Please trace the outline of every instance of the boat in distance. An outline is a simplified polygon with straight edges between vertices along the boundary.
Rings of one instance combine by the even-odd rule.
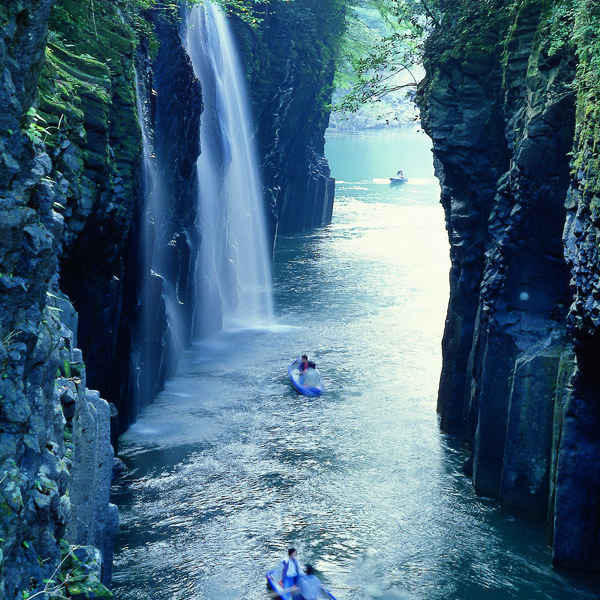
[[[288,374],[292,385],[297,392],[308,397],[315,397],[319,396],[325,391],[323,379],[318,369],[309,365],[301,375],[299,367],[303,360],[299,357],[292,361],[288,368]]]
[[[390,185],[398,185],[406,182],[407,178],[404,174],[402,170],[398,170],[395,176],[389,178],[390,182]]]

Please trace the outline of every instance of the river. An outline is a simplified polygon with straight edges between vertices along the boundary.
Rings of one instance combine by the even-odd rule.
[[[115,484],[113,499],[119,506],[121,521],[113,583],[116,599],[129,600],[267,600],[264,571],[275,566],[290,545],[297,547],[301,562],[313,564],[339,600],[597,599],[600,588],[597,581],[553,571],[545,531],[499,509],[494,501],[477,497],[460,469],[464,458],[439,431],[435,409],[441,360],[440,345],[448,296],[448,245],[427,136],[415,131],[328,135],[326,150],[337,185],[333,223],[324,229],[278,240],[273,269],[276,320],[260,329],[231,328],[198,343],[185,354],[176,376],[121,439],[120,453],[129,473]],[[327,391],[321,398],[309,399],[294,394],[287,380],[287,364],[306,351],[324,374]],[[409,181],[393,188],[386,179],[401,168]]]

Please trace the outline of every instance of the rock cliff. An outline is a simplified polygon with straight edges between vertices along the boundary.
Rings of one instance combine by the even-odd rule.
[[[63,594],[68,584],[59,578],[69,573],[77,578],[70,585],[69,594],[108,594],[100,579],[108,584],[117,519],[115,509],[108,504],[113,455],[109,437],[110,411],[108,403],[86,387],[86,369],[76,343],[76,320],[72,306],[61,290],[57,274],[61,246],[69,244],[69,232],[75,229],[66,215],[68,191],[77,181],[68,178],[69,166],[76,169],[78,162],[67,158],[73,142],[60,135],[68,117],[77,125],[80,145],[86,136],[80,108],[72,105],[53,122],[37,102],[37,83],[44,66],[45,46],[52,0],[22,0],[1,5],[0,12],[0,70],[2,74],[0,132],[1,159],[0,170],[0,313],[2,373],[0,384],[0,596],[15,599],[43,589]],[[87,82],[91,104],[106,89],[101,72],[93,69]],[[55,152],[63,153],[65,178],[56,169]],[[62,90],[63,98],[72,98],[69,90]],[[103,115],[96,113],[99,127]]]
[[[498,498],[505,507],[546,521],[553,535],[554,564],[580,570],[599,571],[600,525],[596,508],[600,500],[598,415],[599,380],[592,365],[598,353],[597,161],[590,118],[597,110],[597,74],[591,75],[591,65],[599,56],[588,35],[598,18],[598,7],[585,1],[573,3],[527,0],[510,4],[489,0],[448,5],[426,48],[426,78],[418,94],[424,126],[433,140],[436,171],[439,178],[451,249],[451,292],[443,344],[443,363],[438,402],[442,428],[456,438],[471,454],[464,467],[479,494]]]
[[[344,3],[334,0],[327,0],[317,3],[306,0],[290,3],[276,2],[258,11],[262,20],[258,28],[250,28],[238,20],[235,25],[250,84],[249,88],[256,124],[258,146],[262,162],[263,182],[271,203],[271,226],[273,233],[285,235],[328,224],[332,216],[335,184],[324,156],[324,136],[328,123],[338,51],[344,29],[345,17]]]
[[[151,58],[148,52],[140,52],[138,80],[140,120],[146,131],[146,160],[151,162],[144,171],[143,209],[138,228],[138,234],[131,244],[132,251],[125,260],[136,274],[130,286],[133,301],[130,305],[129,318],[131,325],[125,332],[125,336],[133,340],[133,354],[122,353],[123,371],[128,370],[129,389],[120,395],[119,410],[120,430],[124,431],[136,418],[138,410],[149,403],[162,388],[166,379],[173,376],[180,354],[191,342],[194,332],[197,254],[201,236],[196,223],[198,192],[196,162],[200,152],[199,130],[202,107],[202,92],[178,31],[181,24],[177,12],[160,10],[151,15],[158,51]]]

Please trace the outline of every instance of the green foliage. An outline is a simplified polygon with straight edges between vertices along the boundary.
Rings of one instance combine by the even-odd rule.
[[[565,47],[570,47],[573,43],[573,27],[576,13],[575,6],[575,0],[563,0],[555,3],[551,7],[547,17],[548,28],[547,37],[549,46],[548,51],[549,56],[553,56],[561,51]]]
[[[307,83],[306,97],[312,97],[313,92],[317,94],[315,101],[316,110],[311,113],[311,118],[320,119],[327,111],[332,93],[331,80],[339,59],[347,6],[346,0],[272,0],[268,3],[262,2],[255,5],[253,10],[259,25],[249,28],[247,19],[243,24],[236,17],[232,20],[244,50],[244,63],[254,102],[260,105],[267,100],[267,96],[281,85],[281,79],[288,76],[289,65],[294,65],[296,78]]]
[[[572,165],[582,193],[589,195],[592,213],[596,222],[600,222],[600,128],[598,124],[600,120],[600,40],[598,33],[600,26],[600,4],[590,0],[576,0],[574,8],[574,20],[573,37],[579,62],[577,69],[577,103],[575,144]]]
[[[258,26],[262,22],[261,11],[262,7],[276,2],[278,0],[214,0],[215,3],[220,5],[228,16],[234,16],[254,27]],[[172,18],[176,18],[183,3],[191,6],[202,4],[205,0],[182,0],[181,2],[177,0],[121,0],[125,10],[135,19],[135,13],[143,13],[150,10],[164,12]],[[294,0],[280,0],[287,2],[291,2]]]
[[[271,4],[274,0],[216,0],[224,9],[227,15],[235,16],[253,27],[259,26],[263,18],[263,12],[261,9]],[[202,0],[195,1],[201,3]],[[289,2],[292,0],[285,0],[284,1]]]
[[[34,107],[30,107],[26,113],[26,120],[23,129],[24,132],[30,140],[33,143],[45,140],[49,133],[49,131],[45,126],[47,123],[46,119],[38,113]]]
[[[434,26],[439,25],[440,14],[438,4],[435,0],[370,0],[360,4],[354,2],[349,12],[347,32],[343,52],[343,57],[337,77],[337,84],[351,89],[333,109],[342,112],[355,112],[365,103],[378,101],[385,95],[405,88],[414,89],[418,82],[412,70],[421,63],[425,39]],[[403,72],[409,77],[399,77]]]
[[[54,598],[67,598],[77,596],[83,596],[91,598],[113,598],[112,593],[100,582],[95,574],[90,570],[88,565],[83,564],[75,553],[80,546],[70,546],[66,540],[61,540],[61,560],[50,576],[42,581],[43,585],[39,590],[37,586],[21,591],[22,599],[27,600]],[[45,561],[38,557],[38,562],[42,565]]]

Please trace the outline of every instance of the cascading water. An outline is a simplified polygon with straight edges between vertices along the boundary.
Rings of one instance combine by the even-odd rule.
[[[144,209],[142,217],[142,287],[141,318],[137,364],[138,373],[136,406],[147,404],[162,386],[165,378],[173,374],[179,357],[184,348],[182,329],[183,325],[174,285],[168,281],[167,268],[168,259],[165,255],[169,234],[165,231],[168,209],[168,199],[164,192],[158,172],[149,122],[149,110],[145,95],[136,72],[137,103],[138,119],[142,135],[143,155],[143,183]]]
[[[254,327],[269,324],[273,314],[270,263],[263,206],[262,189],[254,146],[245,85],[232,36],[225,15],[208,1],[190,10],[184,41],[194,69],[202,85],[204,108],[200,126],[201,154],[197,165],[200,191],[198,219],[202,237],[199,265],[199,329],[201,333],[232,325]]]

